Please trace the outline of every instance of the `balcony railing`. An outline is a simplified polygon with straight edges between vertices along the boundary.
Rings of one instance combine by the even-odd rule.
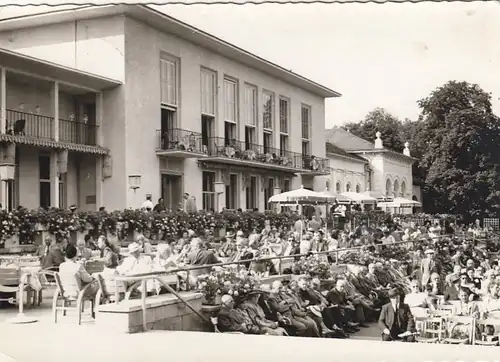
[[[223,157],[257,162],[290,168],[300,170],[311,170],[311,172],[317,172],[324,173],[328,172],[329,160],[313,156],[303,155],[298,153],[246,142],[234,140],[230,140],[220,137],[211,137],[204,140],[205,145],[209,155],[215,157]]]
[[[25,136],[42,139],[47,139],[54,140],[55,129],[53,117],[7,109],[6,114],[7,121],[5,133],[10,135]],[[77,144],[96,145],[96,137],[97,125],[61,119],[59,121],[59,141],[68,142]]]
[[[49,139],[54,139],[54,118],[46,116],[6,109],[6,116],[7,120],[5,133],[13,135],[22,135],[36,138]]]
[[[62,119],[59,119],[59,140],[65,142],[95,146],[96,144],[96,135],[97,127],[96,125],[80,122]]]
[[[197,153],[205,153],[202,140],[202,134],[200,133],[190,131],[176,128],[177,129],[159,130],[156,131],[157,135],[157,149],[160,150],[166,151],[170,150],[175,151],[183,151]]]

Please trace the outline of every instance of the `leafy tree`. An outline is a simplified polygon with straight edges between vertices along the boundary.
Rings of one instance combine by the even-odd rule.
[[[417,101],[421,111],[415,136],[421,152],[420,166],[427,170],[424,191],[424,201],[427,211],[468,215],[474,218],[497,215],[500,204],[500,193],[497,189],[500,185],[500,164],[498,160],[500,153],[500,121],[493,113],[491,105],[491,96],[477,85],[452,81],[432,92],[429,97]]]
[[[377,131],[381,132],[381,137],[386,148],[399,152],[403,152],[405,140],[403,142],[401,131],[402,122],[383,108],[376,108],[367,114],[364,120],[356,123],[354,122],[347,123],[343,128],[359,137],[371,142],[375,140],[375,135]]]

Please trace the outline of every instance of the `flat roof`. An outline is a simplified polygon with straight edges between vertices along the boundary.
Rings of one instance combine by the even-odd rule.
[[[197,45],[213,51],[233,60],[258,70],[324,98],[341,97],[340,93],[284,68],[199,29],[145,5],[123,5],[87,6],[77,6],[71,9],[57,10],[8,18],[0,20],[0,32],[18,29],[34,27],[57,23],[123,14],[146,23],[151,26],[167,33],[171,33]]]
[[[101,90],[115,87],[123,83],[116,80],[81,71],[73,68],[67,67],[19,53],[11,51],[6,49],[0,48],[0,65],[5,68],[14,72],[18,71],[22,72],[28,69],[36,69],[34,76],[39,75],[44,78],[49,78],[55,80],[65,81],[75,86],[80,86],[89,89]]]

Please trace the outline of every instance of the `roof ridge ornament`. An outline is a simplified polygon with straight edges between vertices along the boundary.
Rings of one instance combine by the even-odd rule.
[[[381,135],[382,135],[380,131],[377,131],[376,134],[375,145],[373,146],[377,149],[381,149],[384,148],[382,138],[381,140]]]

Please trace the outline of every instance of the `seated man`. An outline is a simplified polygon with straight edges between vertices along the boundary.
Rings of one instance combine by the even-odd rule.
[[[234,302],[233,298],[229,295],[223,295],[221,299],[221,303],[222,305],[218,315],[217,322],[218,329],[222,332],[239,332],[247,334],[260,334],[260,328],[252,322],[247,314],[241,310],[234,308]]]
[[[400,340],[406,342],[414,342],[415,340],[414,334],[415,330],[415,325],[413,316],[408,305],[400,302],[400,292],[396,289],[391,289],[388,294],[390,301],[382,307],[381,313],[379,319],[379,325],[382,331],[382,340],[387,341]]]
[[[260,329],[260,334],[267,334],[271,335],[282,336],[287,335],[285,329],[279,327],[279,322],[272,321],[267,319],[263,310],[258,303],[260,298],[262,294],[267,292],[262,290],[255,290],[249,293],[245,301],[236,308],[247,314],[252,321],[257,324]]]
[[[345,290],[345,280],[341,279],[336,281],[336,286],[331,290],[330,290],[326,296],[326,299],[335,307],[340,318],[343,318],[347,320],[347,327],[351,329],[351,333],[354,331],[359,331],[357,320],[357,313],[356,313],[359,308],[364,308],[359,304],[354,306],[351,301],[347,297]]]
[[[285,288],[282,293],[289,303],[290,309],[294,318],[295,319],[306,325],[308,331],[307,336],[310,337],[321,337],[320,328],[321,330],[322,319],[323,318],[319,317],[319,321],[315,321],[317,320],[308,315],[306,307],[308,306],[308,302],[301,299],[298,294],[299,290],[297,282],[293,280],[289,284],[288,288]]]
[[[346,338],[347,336],[342,329],[336,324],[335,315],[332,310],[331,305],[321,293],[319,290],[321,282],[318,278],[313,279],[309,285],[306,280],[302,278],[299,280],[298,285],[300,289],[299,294],[302,299],[309,302],[307,307],[313,315],[317,314],[322,316],[322,324],[321,326],[323,334],[336,338]]]

